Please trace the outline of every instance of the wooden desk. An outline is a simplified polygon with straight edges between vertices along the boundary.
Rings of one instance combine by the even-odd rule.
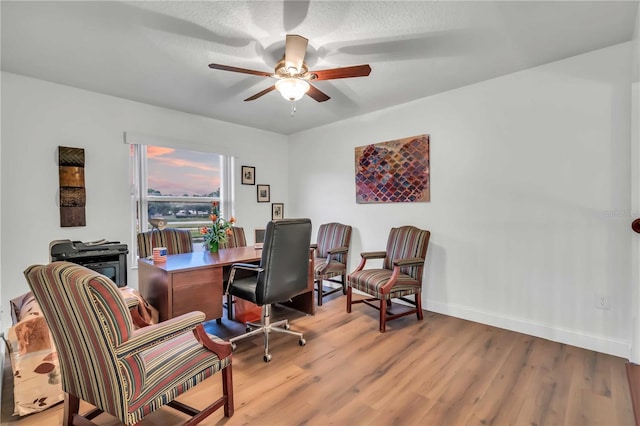
[[[139,290],[142,296],[159,311],[159,320],[163,321],[196,310],[204,312],[207,320],[222,318],[223,277],[225,270],[235,263],[258,263],[263,252],[252,247],[240,247],[238,248],[221,249],[218,253],[213,254],[206,251],[169,255],[165,263],[155,263],[147,259],[139,259],[138,264]],[[310,252],[309,281],[306,291],[283,304],[311,315],[315,314],[313,271],[313,256]]]

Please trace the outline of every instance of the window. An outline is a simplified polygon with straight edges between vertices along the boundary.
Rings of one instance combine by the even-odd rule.
[[[199,232],[199,228],[210,224],[211,202],[215,200],[220,202],[223,217],[231,217],[232,213],[231,197],[225,194],[232,194],[231,180],[224,177],[232,175],[231,170],[233,163],[232,157],[211,153],[191,151],[182,149],[132,144],[131,148],[132,162],[132,191],[133,209],[135,216],[135,234],[152,230],[150,219],[159,218],[165,219],[168,223],[167,227],[189,229],[194,240],[195,250],[199,248],[202,242],[202,237]],[[132,252],[134,259],[137,254],[137,246]]]

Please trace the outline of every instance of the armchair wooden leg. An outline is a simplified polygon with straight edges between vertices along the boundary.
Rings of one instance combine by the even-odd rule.
[[[421,293],[416,293],[415,295],[415,299],[417,311],[417,316],[418,320],[423,320],[423,313],[422,306]]]
[[[345,275],[341,275],[341,280],[343,295],[345,295],[347,294],[346,285],[346,277]]]
[[[226,398],[224,406],[224,413],[225,417],[232,417],[234,413],[233,383],[232,378],[232,366],[231,364],[222,370],[222,378],[223,394]]]
[[[63,421],[63,425],[69,426],[73,426],[73,420],[75,415],[78,415],[80,402],[79,398],[74,395],[69,394],[65,392]]]
[[[386,331],[386,317],[387,301],[381,298],[380,303],[380,332],[383,333]]]
[[[347,287],[347,313],[351,313],[352,297],[352,289],[351,287]]]

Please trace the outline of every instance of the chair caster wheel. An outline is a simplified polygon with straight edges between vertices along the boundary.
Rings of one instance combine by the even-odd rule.
[[[231,343],[231,347],[232,351],[235,351],[237,347],[238,346],[234,343]]]
[[[271,358],[272,358],[271,354],[266,354],[268,355],[264,355],[263,358],[264,362],[270,362]]]
[[[298,343],[299,343],[300,346],[305,346],[306,342],[306,340],[302,338],[301,338]]]
[[[246,326],[245,330],[247,333],[253,330],[252,329],[252,328],[248,326]]]

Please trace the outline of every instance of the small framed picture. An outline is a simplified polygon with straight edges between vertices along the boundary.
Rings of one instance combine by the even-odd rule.
[[[244,185],[255,185],[255,167],[249,166],[242,166],[241,168],[242,176],[241,183]]]
[[[282,203],[272,203],[272,220],[283,219],[284,217],[284,204]]]
[[[270,185],[261,184],[257,184],[257,202],[270,202]]]

